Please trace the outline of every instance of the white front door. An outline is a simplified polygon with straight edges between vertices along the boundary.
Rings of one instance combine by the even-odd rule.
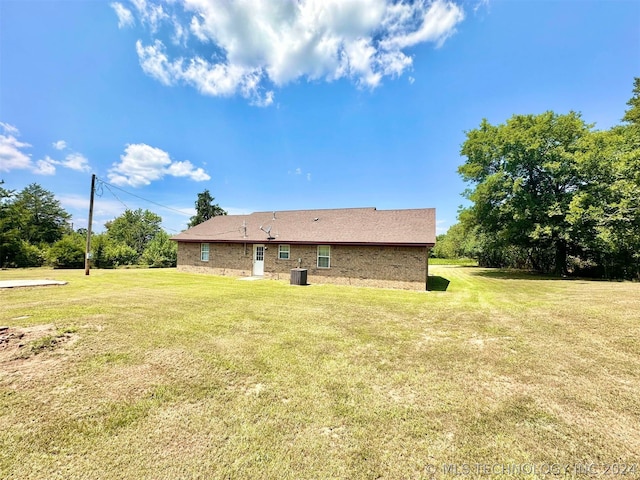
[[[253,260],[253,276],[264,276],[264,249],[265,249],[264,245],[254,245]]]

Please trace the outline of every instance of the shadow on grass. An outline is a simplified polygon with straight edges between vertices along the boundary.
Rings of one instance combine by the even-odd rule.
[[[603,279],[579,277],[570,277],[545,274],[525,270],[497,269],[487,269],[471,270],[469,275],[479,276],[493,279],[512,280],[548,280],[577,281],[585,281],[589,282],[594,281],[601,281]]]
[[[439,276],[428,276],[428,291],[446,291],[450,283],[449,279]]]

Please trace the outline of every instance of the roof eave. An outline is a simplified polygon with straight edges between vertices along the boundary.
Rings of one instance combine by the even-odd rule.
[[[172,237],[170,240],[187,243],[214,243],[251,244],[263,244],[273,243],[295,245],[331,245],[354,246],[384,246],[407,247],[434,247],[436,242],[354,242],[332,241],[294,241],[283,239],[241,239],[237,240],[221,239],[208,239],[204,238],[196,239],[184,239]]]

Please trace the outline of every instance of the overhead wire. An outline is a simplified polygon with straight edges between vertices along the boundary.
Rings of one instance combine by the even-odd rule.
[[[192,216],[185,212],[156,202],[142,197],[127,191],[117,186],[108,183],[101,179],[97,177],[95,179],[106,186],[114,188],[134,197],[155,205],[165,209],[173,211],[185,216]]]
[[[125,207],[125,209],[130,210],[129,206],[115,194],[112,189],[116,189],[141,200],[180,214],[186,216],[191,216],[188,213],[159,203],[145,198],[127,191],[117,186],[111,184],[103,180],[96,176],[96,190],[100,188],[100,194],[96,193],[97,196],[102,197],[103,193],[103,186],[113,195],[115,199]],[[167,227],[165,223],[160,222],[164,229],[176,233],[180,233],[180,231]]]

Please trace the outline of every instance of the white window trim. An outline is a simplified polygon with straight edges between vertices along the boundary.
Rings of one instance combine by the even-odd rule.
[[[290,245],[286,244],[281,244],[279,245],[278,254],[278,259],[281,260],[290,260],[291,258],[290,249]],[[281,255],[286,252],[286,258],[285,258]],[[286,247],[286,250],[282,250],[282,247]]]
[[[317,268],[322,269],[327,269],[331,268],[331,246],[329,245],[318,245],[317,250]],[[324,247],[328,248],[328,255],[320,255],[320,248],[322,248]],[[320,258],[327,258],[327,266],[320,266]]]
[[[200,246],[200,260],[206,262],[208,262],[210,257],[210,244],[208,243],[201,243]],[[205,247],[206,245],[206,249],[205,251]],[[206,257],[205,259],[205,255],[206,253]]]

